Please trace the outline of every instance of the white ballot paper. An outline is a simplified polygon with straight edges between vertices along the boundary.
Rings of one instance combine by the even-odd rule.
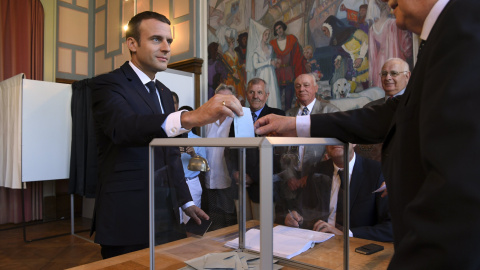
[[[283,226],[280,225],[273,228],[273,255],[289,259],[300,254],[313,247],[315,243],[320,243],[325,241],[334,236],[334,234],[296,228]],[[257,229],[251,229],[245,233],[245,248],[260,252],[260,231]],[[238,238],[226,243],[225,246],[232,248],[238,248]]]
[[[244,115],[243,116],[239,116],[235,115],[234,120],[234,127],[235,137],[255,137],[254,127],[253,122],[253,120],[250,108],[243,107],[243,111]]]

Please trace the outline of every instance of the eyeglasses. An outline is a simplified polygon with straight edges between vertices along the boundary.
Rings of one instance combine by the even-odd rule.
[[[387,77],[389,73],[391,77],[396,77],[402,73],[407,73],[410,71],[402,71],[400,72],[392,70],[393,71],[387,72],[389,71],[383,71],[378,74],[383,77]]]

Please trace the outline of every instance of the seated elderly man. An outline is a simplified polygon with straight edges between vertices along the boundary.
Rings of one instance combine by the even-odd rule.
[[[384,64],[381,71],[380,75],[381,77],[382,87],[385,93],[385,97],[371,102],[366,104],[364,107],[367,107],[379,104],[383,104],[388,99],[396,96],[403,95],[404,92],[409,80],[411,72],[410,72],[408,63],[402,59],[398,58],[389,58]]]
[[[397,96],[403,95],[404,92],[410,77],[409,64],[402,59],[398,58],[389,58],[384,64],[380,73],[381,77],[382,87],[386,96],[368,103],[363,107],[370,107],[376,105],[384,104],[387,100]],[[356,146],[356,152],[369,158],[379,161],[381,161],[381,152],[382,144],[363,144]]]
[[[289,147],[281,159],[282,172],[275,177],[279,182],[275,184],[284,193],[278,196],[292,196],[290,190],[294,191],[298,185],[302,182],[315,164],[322,160],[322,156],[325,151],[325,146],[311,145],[309,146]],[[315,78],[313,74],[302,74],[297,77],[294,84],[298,106],[292,108],[286,112],[286,116],[300,116],[314,114],[323,114],[341,111],[334,105],[325,101],[316,99],[316,94],[318,87]],[[288,185],[289,188],[283,188]]]
[[[282,204],[278,204],[277,210],[283,212],[284,221],[287,226],[298,227],[317,231],[334,233],[338,235],[343,235],[343,185],[344,151],[343,146],[333,145],[326,147],[327,154],[330,159],[321,162],[314,167],[312,172],[298,190],[294,199],[286,200]],[[384,182],[379,162],[367,159],[355,154],[353,149],[354,145],[350,144],[348,151],[349,159],[350,190],[350,236],[378,241],[389,242],[393,241],[393,235],[391,221],[386,197],[382,198],[380,192],[374,193]]]

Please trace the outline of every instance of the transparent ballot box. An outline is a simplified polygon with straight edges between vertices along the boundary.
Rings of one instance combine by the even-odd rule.
[[[349,174],[347,149],[349,145],[332,138],[304,138],[257,137],[253,138],[180,138],[154,139],[150,144],[149,201],[150,269],[163,269],[166,261],[179,261],[177,268],[196,265],[207,268],[212,265],[230,268],[232,263],[239,269],[256,265],[257,269],[278,269],[279,265],[287,269],[348,269],[349,263],[349,238],[349,206],[349,184]],[[198,225],[178,208],[188,201],[185,191],[190,193],[211,220],[202,220],[202,225]],[[330,225],[341,233],[334,234],[314,231]],[[344,171],[335,175],[334,159],[344,163]],[[332,201],[337,203],[336,210],[332,209]]]

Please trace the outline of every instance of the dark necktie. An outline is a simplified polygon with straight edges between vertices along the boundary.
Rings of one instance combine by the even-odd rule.
[[[159,101],[159,99],[156,92],[156,89],[154,81],[149,81],[149,82],[145,84],[148,88],[149,90],[150,96],[156,107],[159,113],[160,112],[162,111],[161,108]]]
[[[302,111],[301,115],[304,116],[304,115],[308,115],[309,111],[309,109],[305,106]]]
[[[417,56],[417,59],[420,57],[422,49],[424,46],[426,42],[426,40],[421,40],[420,44],[419,45]]]
[[[257,118],[257,116],[255,112],[252,112],[252,117],[254,124],[256,122]]]
[[[343,191],[345,179],[344,178],[344,173],[343,169],[339,169],[337,172],[338,175],[341,182],[340,183],[339,192],[338,190],[337,199],[337,206],[336,219],[336,223],[342,226],[343,226]]]

